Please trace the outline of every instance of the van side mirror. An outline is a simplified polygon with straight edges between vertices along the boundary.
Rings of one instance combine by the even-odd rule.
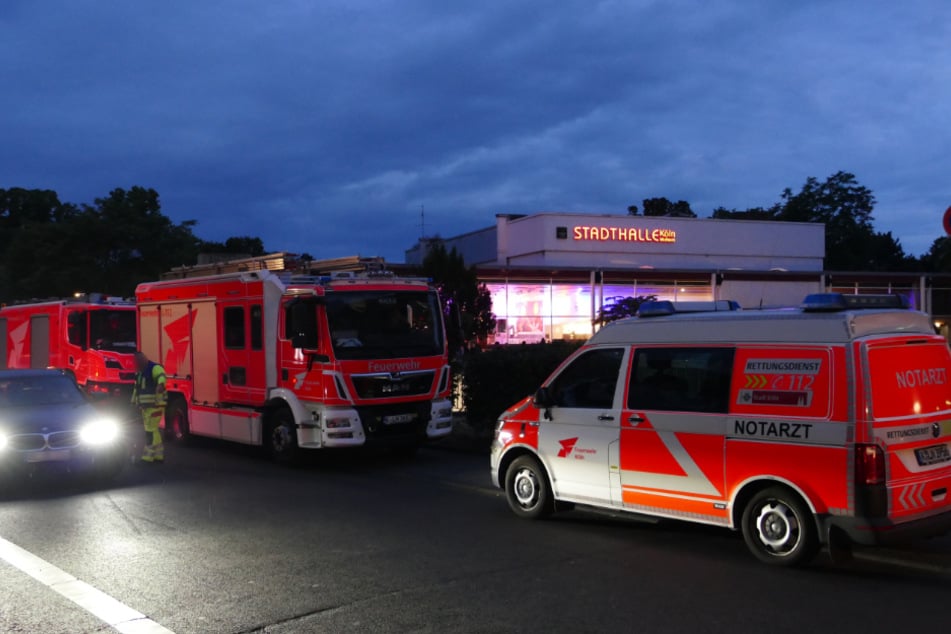
[[[534,401],[533,402],[536,407],[543,408],[548,408],[552,406],[552,396],[549,387],[540,387],[537,391],[534,397]]]
[[[549,388],[544,386],[538,389],[533,400],[533,404],[538,408],[544,410],[544,416],[546,420],[552,420],[551,409],[554,404],[554,399]]]

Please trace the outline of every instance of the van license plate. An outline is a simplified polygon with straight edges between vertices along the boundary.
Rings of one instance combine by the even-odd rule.
[[[943,444],[916,449],[915,452],[917,461],[920,466],[926,466],[951,461],[951,453],[947,444]]]
[[[411,422],[417,418],[416,414],[411,413],[407,414],[403,414],[384,416],[382,419],[383,424],[389,425],[407,423]]]

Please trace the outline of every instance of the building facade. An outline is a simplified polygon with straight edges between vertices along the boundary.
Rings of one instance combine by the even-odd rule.
[[[745,308],[795,306],[809,293],[828,291],[855,293],[903,293],[913,306],[931,312],[935,277],[915,274],[848,274],[824,271],[825,229],[823,224],[689,218],[559,213],[542,213],[524,216],[498,215],[495,225],[454,237],[423,239],[405,253],[407,265],[419,264],[436,241],[461,254],[467,264],[473,265],[491,293],[498,326],[494,341],[504,344],[559,339],[586,339],[594,332],[601,309],[619,298],[645,296],[674,301],[732,299]],[[951,303],[951,280],[943,281],[948,299]]]

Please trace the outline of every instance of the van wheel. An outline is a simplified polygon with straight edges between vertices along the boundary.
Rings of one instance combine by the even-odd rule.
[[[276,462],[286,465],[293,465],[299,462],[300,452],[297,442],[297,434],[296,425],[292,413],[286,409],[279,409],[271,417],[270,423],[267,428],[267,435],[265,439],[270,455]]]
[[[786,488],[777,486],[765,489],[754,496],[743,512],[742,529],[745,542],[752,553],[761,561],[768,564],[791,566],[806,564],[814,558],[819,549],[818,529],[810,511],[798,495]]]
[[[509,506],[518,517],[525,519],[539,519],[550,515],[554,510],[554,502],[547,476],[538,460],[530,456],[521,456],[511,464],[506,474],[505,492]]]
[[[187,406],[183,399],[177,397],[170,400],[166,407],[165,416],[165,434],[166,438],[175,443],[183,445],[188,443],[191,438],[188,419]]]

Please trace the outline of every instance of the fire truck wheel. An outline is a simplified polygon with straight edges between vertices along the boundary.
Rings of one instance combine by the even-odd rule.
[[[554,509],[553,499],[547,475],[540,463],[533,457],[527,455],[516,458],[507,470],[505,487],[506,497],[510,507],[517,516],[524,519],[538,519],[550,515]]]
[[[742,521],[742,532],[747,546],[758,559],[769,564],[792,566],[806,564],[814,558],[820,547],[817,526],[808,507],[796,493],[785,487],[776,486],[765,489],[754,496],[744,510]]]
[[[187,406],[183,399],[177,397],[170,399],[166,407],[165,418],[165,434],[166,438],[178,444],[186,444],[190,438],[189,423],[188,419]]]
[[[281,409],[273,412],[267,427],[267,436],[265,440],[270,454],[275,461],[287,465],[295,464],[299,458],[299,449],[297,443],[296,429],[293,415],[288,409]]]

